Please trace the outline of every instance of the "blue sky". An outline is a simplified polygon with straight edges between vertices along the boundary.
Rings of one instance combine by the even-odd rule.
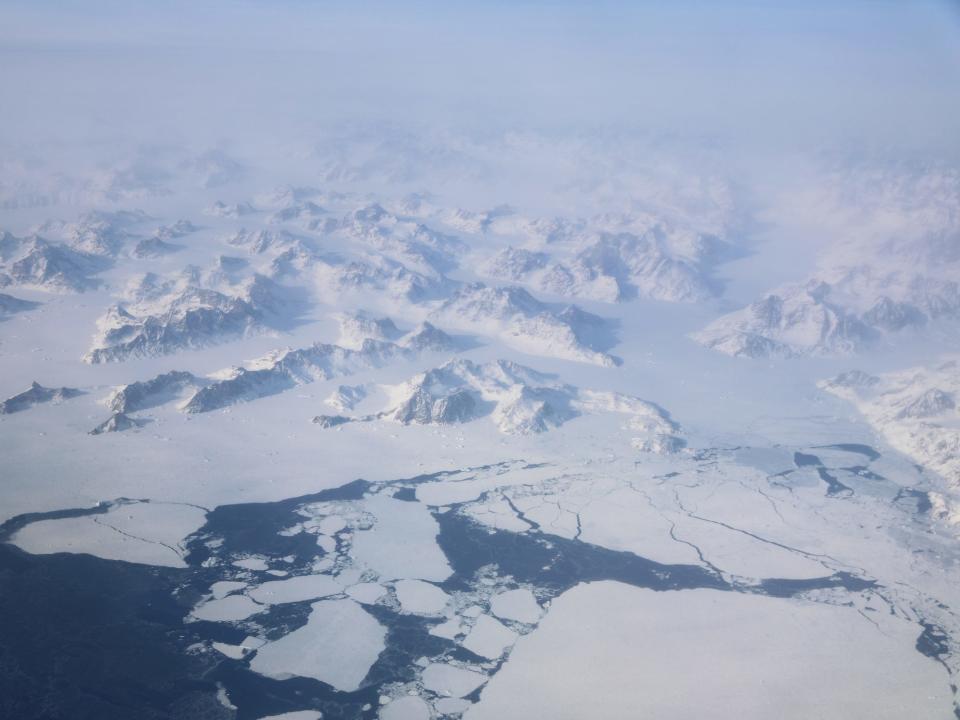
[[[113,122],[128,128],[190,122],[198,133],[227,118],[238,129],[351,119],[450,124],[478,129],[511,127],[558,128],[622,127],[774,142],[820,142],[858,138],[871,142],[955,151],[960,103],[960,11],[953,2],[629,2],[360,3],[290,2],[7,2],[0,3],[0,91],[24,112],[2,121],[6,134],[71,133]]]

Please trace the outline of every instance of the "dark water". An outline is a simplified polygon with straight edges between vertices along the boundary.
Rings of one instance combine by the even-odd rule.
[[[202,640],[201,628],[184,626],[180,621],[188,608],[181,605],[173,593],[190,571],[113,562],[83,555],[31,556],[8,544],[0,544],[0,718],[12,720],[96,720],[114,718],[230,718],[215,698],[216,686],[205,676],[214,667],[211,658],[185,654],[185,647]]]
[[[794,462],[797,467],[814,466],[821,466],[822,464],[818,456],[799,452],[794,452]]]
[[[881,454],[871,447],[860,444],[834,444],[821,446],[818,448],[840,450],[862,455],[866,458],[868,464],[837,468],[827,468],[819,456],[801,452],[794,452],[794,463],[797,468],[812,467],[816,469],[819,477],[827,486],[826,496],[837,498],[851,497],[854,493],[854,489],[840,480],[837,473],[845,474],[853,481],[867,480],[873,482],[886,484],[890,490],[891,502],[916,515],[926,515],[932,508],[928,492],[921,490],[897,485],[871,469],[869,463],[881,458]],[[786,470],[777,477],[788,477],[794,470]]]
[[[252,555],[293,559],[285,565],[292,575],[307,573],[322,551],[311,534],[282,535],[278,532],[303,520],[296,510],[311,502],[358,500],[377,487],[403,501],[416,502],[416,485],[443,477],[439,474],[377,485],[361,480],[334,489],[271,503],[251,503],[221,506],[208,513],[204,527],[189,540],[186,569],[157,568],[78,555],[29,555],[8,544],[0,544],[0,718],[92,720],[174,718],[249,719],[301,709],[320,709],[326,719],[375,718],[381,686],[416,679],[418,658],[440,656],[472,662],[483,661],[454,642],[428,634],[431,627],[444,620],[405,615],[384,605],[364,606],[387,630],[386,646],[358,692],[342,692],[309,677],[277,680],[255,674],[248,667],[251,656],[235,661],[217,653],[188,651],[191,646],[216,640],[237,645],[248,633],[274,639],[305,625],[313,601],[272,606],[268,611],[236,623],[183,622],[184,617],[215,581],[235,578],[230,557]],[[511,577],[513,585],[533,585],[541,601],[555,597],[581,582],[611,580],[660,591],[704,588],[788,598],[813,589],[840,588],[855,592],[873,587],[873,580],[844,573],[807,580],[767,578],[756,584],[736,585],[700,565],[665,565],[634,554],[544,534],[535,527],[522,534],[478,525],[454,505],[448,512],[431,511],[439,526],[437,541],[454,572],[441,586],[447,592],[476,592],[480,569],[495,565],[498,577]],[[0,540],[36,520],[106,512],[106,507],[20,516],[0,526]],[[916,646],[924,654],[944,653],[943,642],[934,630],[925,629]],[[224,708],[216,699],[218,685],[225,688],[237,711]],[[796,465],[822,465],[817,457],[796,453]],[[253,572],[255,581],[276,580],[267,573]],[[214,556],[222,562],[207,568],[203,563]]]
[[[110,504],[101,504],[90,508],[57,510],[40,513],[28,513],[17,516],[0,525],[0,542],[7,542],[17,532],[29,524],[42,520],[52,520],[73,518],[106,513],[110,508]]]
[[[822,467],[817,467],[818,474],[827,486],[827,496],[848,496],[853,494],[853,489],[842,483],[826,469]]]
[[[830,473],[818,456],[795,451],[794,456],[794,463],[798,468],[807,467],[815,467],[820,478],[827,486],[826,495],[832,497],[848,497],[853,495],[853,489],[838,480],[836,476]],[[841,446],[824,446],[838,448]]]

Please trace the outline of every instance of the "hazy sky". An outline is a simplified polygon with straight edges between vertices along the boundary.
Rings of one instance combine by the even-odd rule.
[[[63,137],[188,135],[214,140],[301,132],[332,121],[431,123],[479,132],[517,127],[545,130],[631,128],[771,143],[857,141],[954,153],[960,133],[960,5],[949,2],[547,2],[447,3],[207,2],[9,2],[0,3],[0,86],[5,101],[0,126],[5,141],[27,141],[53,135]]]

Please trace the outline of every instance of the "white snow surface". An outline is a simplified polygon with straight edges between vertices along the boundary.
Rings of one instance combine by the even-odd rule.
[[[429,615],[441,614],[450,599],[448,595],[435,585],[419,580],[399,580],[394,585],[396,595],[401,606],[402,612]]]
[[[529,624],[537,622],[542,614],[542,610],[531,590],[524,588],[520,588],[499,593],[491,599],[491,613],[500,618]]]
[[[404,696],[393,700],[381,708],[379,715],[380,720],[430,720],[431,716],[430,706],[425,701],[418,697],[414,696]]]
[[[306,625],[262,647],[251,662],[251,670],[278,680],[296,676],[314,678],[343,691],[352,691],[358,689],[367,673],[385,646],[386,629],[354,601],[347,599],[335,600],[323,600],[313,604],[310,616]],[[343,627],[348,627],[351,631],[343,632]]]
[[[278,604],[296,602],[338,594],[343,591],[343,587],[335,580],[327,575],[303,575],[275,581],[269,581],[249,589],[248,594],[254,601],[264,604]]]
[[[180,544],[187,536],[202,526],[205,520],[205,510],[191,505],[153,502],[119,502],[110,506],[106,512],[79,517],[40,521],[29,524],[14,535],[12,542],[28,552],[43,554],[60,552],[83,553],[109,559],[172,567],[186,567],[184,560],[185,548]]]
[[[191,616],[198,620],[219,622],[243,620],[259,612],[266,610],[265,606],[257,603],[245,595],[227,595],[227,596],[203,602],[193,609]]]
[[[917,635],[917,626],[898,617],[865,618],[854,608],[707,590],[658,592],[610,582],[579,585],[555,600],[536,632],[519,640],[507,664],[482,691],[480,702],[467,711],[465,718],[544,717],[575,720],[586,717],[668,717],[681,719],[702,717],[705,707],[723,708],[724,716],[752,719],[821,717],[826,718],[945,718],[953,711],[945,674],[936,661],[916,653],[903,655],[903,647],[911,647]]]
[[[434,663],[427,666],[422,673],[421,680],[425,688],[434,692],[441,696],[462,697],[469,694],[482,685],[486,680],[486,676],[476,671],[447,664]]]
[[[462,642],[463,647],[483,657],[494,660],[502,656],[506,649],[512,646],[517,639],[517,634],[492,617],[484,614],[478,617],[470,631]]]
[[[322,720],[322,714],[318,711],[306,710],[304,711],[296,711],[274,715],[260,717],[259,720]]]
[[[363,509],[373,515],[376,520],[370,529],[357,531],[353,540],[351,555],[357,563],[375,571],[383,580],[398,579],[413,579],[439,582],[447,578],[452,572],[445,556],[436,543],[436,536],[439,529],[435,520],[424,505],[401,501],[381,496],[376,496],[363,501]]]

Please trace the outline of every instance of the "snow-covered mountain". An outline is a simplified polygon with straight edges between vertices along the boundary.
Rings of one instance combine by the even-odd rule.
[[[54,388],[45,387],[34,381],[28,389],[12,396],[0,402],[0,414],[9,414],[26,410],[36,405],[49,402],[58,403],[82,394],[80,390],[66,387]]]
[[[109,263],[104,258],[76,250],[63,243],[50,242],[39,236],[17,237],[7,231],[0,235],[0,286],[20,286],[58,292],[83,292],[100,286],[101,282],[92,276],[106,269]]]
[[[510,246],[507,246],[498,252],[481,266],[482,271],[489,277],[517,282],[523,280],[536,272],[546,269],[551,258],[548,253]]]
[[[544,355],[611,367],[617,365],[619,360],[605,351],[614,344],[614,331],[609,322],[574,305],[559,309],[538,300],[520,286],[491,287],[481,283],[471,283],[460,288],[431,313],[431,318],[441,321],[448,326],[494,335],[518,350],[536,355]]]
[[[393,301],[416,303],[428,302],[446,297],[457,284],[439,274],[418,272],[395,260],[379,254],[368,254],[360,258],[341,260],[334,258],[312,258],[313,276],[316,290],[326,301],[334,303],[372,295],[385,297]]]
[[[424,273],[443,273],[456,267],[460,256],[467,248],[457,237],[438,232],[424,224],[399,217],[376,202],[359,208],[348,213],[334,225],[329,226],[330,231],[355,241]]]
[[[852,354],[877,339],[878,331],[840,305],[830,302],[830,287],[824,283],[812,281],[809,285],[785,288],[778,294],[770,294],[743,309],[724,316],[693,336],[701,344],[729,355],[752,357],[791,357],[806,354]]]
[[[337,389],[328,396],[324,402],[339,412],[346,412],[352,410],[357,404],[365,399],[368,393],[367,388],[363,385],[339,385]]]
[[[186,412],[201,413],[275,394],[299,385],[353,374],[361,370],[379,367],[400,354],[402,350],[394,344],[368,341],[359,352],[335,345],[318,344],[305,348],[275,353],[253,362],[250,367],[238,367],[230,370],[226,376],[197,391],[183,407]]]
[[[163,282],[154,276],[146,276],[135,289],[131,301],[111,306],[98,322],[98,331],[91,349],[85,357],[86,362],[97,363],[121,361],[129,358],[171,354],[183,349],[199,348],[266,329],[281,319],[287,302],[283,289],[264,276],[257,275],[236,286],[220,291],[201,286],[195,273],[189,272],[173,280]]]
[[[141,239],[136,245],[131,252],[132,256],[140,259],[151,258],[158,258],[175,252],[181,249],[179,245],[167,242],[156,237]]]
[[[205,384],[204,380],[184,371],[169,371],[146,381],[138,381],[117,387],[107,401],[109,408],[116,413],[128,414],[161,405],[181,397]]]
[[[78,251],[93,255],[115,258],[124,248],[133,236],[132,228],[148,220],[148,216],[141,211],[118,211],[116,212],[93,212],[83,215],[75,223],[67,223],[64,227],[63,235],[72,247]]]
[[[396,360],[413,358],[425,351],[453,351],[455,347],[453,340],[429,324],[400,337],[397,343],[367,338],[355,349],[330,344],[318,343],[306,348],[277,351],[252,362],[248,366],[232,368],[210,383],[196,391],[182,407],[186,412],[200,413],[278,393],[297,386],[317,381],[352,375],[361,371],[383,367]]]
[[[685,445],[678,426],[662,408],[640,399],[616,393],[585,390],[560,382],[556,376],[539,372],[511,361],[499,360],[487,363],[476,363],[467,359],[454,359],[440,366],[421,373],[398,385],[386,387],[390,407],[375,415],[363,419],[383,418],[405,424],[461,424],[488,416],[501,433],[526,435],[545,432],[585,413],[613,412],[625,415],[627,430],[638,433],[632,440],[633,446],[641,451],[664,453],[677,451]]]
[[[953,502],[954,522],[960,523],[960,415],[957,408],[960,397],[960,362],[954,358],[930,367],[919,367],[875,376],[859,371],[849,371],[820,384],[821,388],[853,403],[866,420],[892,445],[919,464],[940,475],[945,480],[941,502]]]
[[[184,371],[170,371],[149,379],[117,386],[104,402],[113,414],[92,430],[91,434],[120,431],[142,426],[148,419],[141,412],[174,402],[184,413],[202,413],[276,394],[297,386],[383,367],[397,360],[409,360],[429,352],[454,352],[457,348],[456,342],[441,330],[426,322],[407,333],[397,330],[396,342],[363,338],[356,347],[318,343],[306,348],[275,351],[244,366],[229,368],[206,378]],[[328,403],[339,409],[350,409],[367,395],[364,386],[341,386],[328,399]],[[13,397],[11,408],[21,402]]]
[[[507,246],[481,267],[487,276],[521,281],[553,294],[610,302],[618,302],[641,298],[678,302],[693,302],[708,299],[718,294],[719,286],[712,276],[713,265],[729,251],[726,244],[718,238],[674,230],[661,223],[646,225],[638,219],[604,217],[588,222],[525,226],[524,230],[531,234],[534,248]]]
[[[251,203],[245,201],[234,203],[227,203],[217,200],[205,210],[206,214],[213,217],[226,218],[237,218],[258,212]]]
[[[276,224],[292,222],[300,226],[304,229],[312,231],[325,229],[330,218],[326,210],[319,205],[309,200],[295,200],[281,207],[271,214],[268,221],[272,224]]]
[[[817,208],[827,216],[842,215],[844,235],[822,248],[816,272],[804,281],[778,288],[746,307],[723,316],[692,337],[700,343],[727,354],[753,357],[852,354],[874,345],[908,342],[915,337],[956,337],[960,323],[960,174],[929,168],[917,173],[869,173],[837,179]]]
[[[395,341],[404,334],[389,317],[373,318],[364,313],[341,313],[336,316],[339,326],[339,336],[337,343],[342,346],[354,349],[359,349],[367,339],[386,341]]]
[[[231,245],[244,248],[252,254],[261,254],[273,250],[286,250],[296,245],[301,240],[294,235],[285,230],[269,229],[249,230],[242,228],[226,237],[226,242]]]
[[[835,284],[813,279],[804,285],[792,285],[770,294],[742,309],[721,317],[692,336],[701,344],[730,355],[753,357],[792,357],[806,355],[851,355],[882,341],[895,342],[906,333],[955,326],[960,322],[960,285],[954,280],[941,280],[915,275],[907,279],[897,272],[879,279],[871,268],[861,267]]]
[[[189,220],[184,219],[180,219],[173,223],[168,225],[162,225],[155,231],[154,235],[162,239],[177,239],[196,232],[200,229]]]
[[[131,253],[135,258],[158,258],[183,249],[183,245],[171,241],[179,239],[199,230],[191,221],[181,219],[172,224],[159,226],[151,236],[138,241]]]
[[[91,435],[99,435],[107,433],[118,432],[138,428],[148,421],[141,419],[133,418],[122,412],[117,412],[88,432]]]

